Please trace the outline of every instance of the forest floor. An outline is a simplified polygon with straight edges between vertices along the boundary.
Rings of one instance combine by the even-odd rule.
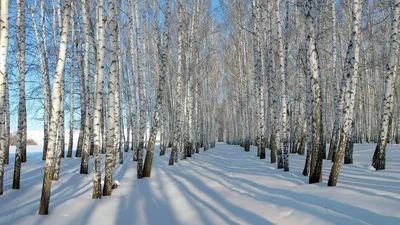
[[[343,165],[339,178],[337,187],[326,187],[332,162],[324,161],[323,170],[323,183],[308,185],[308,178],[302,175],[305,156],[290,155],[290,173],[276,169],[276,164],[269,164],[269,158],[260,161],[255,154],[254,145],[250,152],[244,152],[240,147],[219,143],[216,148],[197,154],[185,161],[181,161],[173,166],[167,166],[169,156],[160,157],[155,154],[151,179],[136,180],[136,163],[131,161],[131,151],[126,155],[123,165],[116,165],[113,178],[119,181],[120,187],[112,192],[112,197],[104,197],[100,200],[92,200],[92,173],[85,175],[79,174],[81,158],[63,159],[59,180],[52,183],[50,214],[46,216],[37,215],[42,185],[44,163],[41,159],[41,146],[28,146],[28,162],[22,165],[21,190],[12,190],[13,163],[5,166],[4,194],[0,198],[0,224],[60,225],[79,224],[132,224],[136,225],[213,224],[258,224],[361,224],[400,225],[400,145],[388,145],[386,171],[371,171],[370,163],[375,145],[369,144],[355,145],[353,165]],[[10,154],[10,162],[14,161],[14,154]]]

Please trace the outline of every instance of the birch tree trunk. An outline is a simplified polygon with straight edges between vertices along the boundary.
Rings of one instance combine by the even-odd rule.
[[[80,157],[82,156],[82,152],[84,141],[85,129],[86,103],[85,105],[86,97],[85,77],[84,70],[84,66],[83,66],[85,61],[82,57],[82,45],[81,30],[79,25],[78,28],[79,32],[78,45],[78,63],[79,67],[78,69],[79,83],[79,87],[80,113],[81,111],[80,120],[80,128],[79,135],[75,157]]]
[[[333,78],[332,82],[333,96],[335,115],[334,116],[334,124],[331,139],[329,143],[329,150],[327,159],[331,161],[333,157],[333,153],[336,152],[337,144],[340,128],[339,129],[340,117],[340,112],[338,95],[337,78],[337,74],[336,70],[337,66],[337,45],[336,22],[336,13],[335,0],[331,0],[332,22],[332,78]]]
[[[114,131],[114,137],[113,146],[114,144],[113,150],[114,148],[113,155],[113,167],[117,166],[116,165],[116,155],[119,148],[119,144],[120,122],[120,90],[119,86],[120,68],[120,56],[119,47],[120,43],[119,42],[119,11],[118,13],[120,1],[118,0],[117,0],[114,7],[115,7],[115,27],[116,25],[115,31],[116,29],[115,38],[115,60],[116,65],[115,76],[116,76],[115,81],[115,89],[114,95],[115,93],[114,114],[114,122],[115,126]]]
[[[170,8],[171,0],[167,0],[166,5],[165,22],[164,27],[163,38],[164,36],[163,45],[161,59],[161,72],[159,76],[159,85],[157,93],[157,99],[156,106],[153,123],[150,133],[148,148],[146,155],[144,166],[143,175],[145,177],[150,177],[151,173],[152,163],[154,152],[154,150],[160,116],[164,99],[164,91],[165,79],[167,72],[168,55],[169,37],[169,31],[171,11]],[[155,25],[158,26],[158,24]]]
[[[44,100],[44,132],[43,149],[42,160],[46,160],[47,144],[48,146],[49,136],[50,115],[51,107],[51,93],[50,88],[49,73],[48,60],[49,58],[47,48],[46,26],[45,15],[45,0],[41,0],[40,6],[41,14],[42,36],[42,40],[40,41],[38,32],[36,31],[37,27],[35,25],[34,27],[36,35],[36,40],[38,48],[37,47],[40,59],[40,64],[42,75],[43,90]],[[34,11],[31,10],[32,19],[35,24]],[[43,43],[43,54],[40,54],[42,50],[41,46]]]
[[[269,83],[268,94],[268,100],[271,104],[271,126],[272,131],[269,133],[271,134],[270,141],[270,153],[271,163],[276,163],[276,155],[277,151],[281,148],[280,143],[280,139],[279,135],[280,135],[278,111],[277,95],[276,84],[276,74],[274,71],[274,59],[273,48],[272,44],[268,44],[268,56],[265,58],[268,58],[267,70]],[[270,42],[272,43],[273,37],[272,38],[273,20],[274,20],[273,13],[273,4],[271,0],[267,4],[268,10],[267,8],[268,14],[268,32],[267,34]]]
[[[39,210],[39,214],[43,215],[48,214],[49,205],[51,188],[53,158],[54,150],[56,142],[57,130],[57,125],[59,118],[59,114],[61,106],[61,85],[62,81],[66,55],[68,34],[70,19],[71,5],[70,0],[64,0],[63,20],[62,29],[60,39],[60,45],[53,86],[52,95],[53,96],[52,103],[51,120],[49,136],[49,140],[46,158],[44,174],[42,191]]]
[[[138,148],[137,143],[139,133],[138,128],[137,114],[137,110],[138,104],[137,106],[136,84],[135,77],[128,75],[128,80],[132,79],[131,80],[130,90],[133,95],[133,103],[131,100],[132,108],[131,110],[132,114],[131,120],[132,134],[132,150],[134,151],[133,156],[133,161],[137,161],[137,152]],[[134,39],[135,33],[137,32],[136,27],[134,27],[137,17],[136,19],[134,0],[128,1],[128,6],[130,10],[129,24],[131,32],[130,33],[130,43],[132,66],[132,74],[134,74],[135,66],[138,68],[137,75],[140,71],[139,66],[140,66],[139,61],[139,57],[137,53],[136,57],[136,63],[135,60],[134,50],[135,48],[134,43],[138,44],[138,38]]]
[[[146,76],[146,72],[144,58],[145,47],[144,40],[142,40],[142,36],[140,30],[139,12],[138,0],[134,0],[134,7],[136,36],[137,58],[138,83],[139,87],[140,116],[140,123],[138,137],[139,135],[139,144],[137,154],[133,153],[137,158],[137,175],[138,179],[143,178],[143,157],[144,141],[144,137],[146,130],[146,97],[145,99],[146,91],[145,86]],[[145,8],[142,13],[146,14],[145,13]],[[144,25],[143,29],[144,31],[146,27]],[[143,16],[145,21],[145,14],[144,16]],[[145,3],[142,4],[145,5]]]
[[[10,106],[9,89],[9,85],[8,74],[6,71],[6,86],[5,97],[4,122],[4,129],[5,127],[4,134],[4,163],[5,165],[9,164],[9,156],[10,136]],[[26,161],[26,153],[24,156],[24,151],[22,154],[22,159]]]
[[[82,149],[81,159],[80,174],[88,174],[89,149],[90,137],[90,132],[89,128],[90,124],[90,114],[89,116],[90,104],[89,98],[90,92],[90,43],[89,10],[89,2],[86,0],[81,0],[80,4],[82,13],[84,31],[85,39],[84,47],[83,69],[84,83],[85,81],[84,88],[84,98],[82,98],[83,102],[81,102],[81,107],[85,107],[84,111],[84,115],[82,119],[84,120],[84,129],[80,128],[83,132]]]
[[[311,75],[310,80],[311,78],[312,104],[312,145],[310,169],[309,183],[316,183],[322,181],[322,160],[323,162],[321,151],[321,135],[320,137],[321,129],[321,100],[319,80],[319,66],[318,53],[316,47],[317,46],[316,41],[314,28],[316,23],[315,19],[316,17],[315,12],[316,8],[316,4],[315,0],[307,0],[306,6],[307,12],[306,16],[307,38],[307,52],[308,50],[307,58]]]
[[[72,156],[73,145],[74,139],[73,140],[74,133],[74,92],[75,86],[75,63],[74,63],[76,59],[75,56],[75,44],[73,44],[71,48],[71,56],[72,62],[71,60],[70,81],[70,104],[69,111],[70,115],[69,128],[69,140],[67,156],[69,158],[73,157]],[[73,3],[71,3],[71,41],[72,43],[76,43],[75,33],[74,14],[74,8],[75,10]]]
[[[118,121],[116,120],[117,124],[118,122],[118,127],[117,138],[115,138],[118,144],[118,149],[117,147],[118,152],[119,164],[123,164],[123,153],[122,148],[124,132],[123,122],[122,111],[122,94],[121,87],[123,72],[122,66],[123,62],[122,63],[121,41],[121,28],[119,12],[121,7],[121,1],[118,1],[117,4],[116,16],[117,20],[117,52],[118,70],[117,85],[116,100],[118,103],[117,109],[118,115],[117,114]]]
[[[264,123],[265,125],[264,112],[264,95],[263,91],[264,91],[262,80],[262,68],[261,45],[261,41],[259,27],[260,27],[259,20],[260,6],[258,0],[252,0],[252,7],[253,29],[253,38],[254,60],[254,69],[256,86],[258,113],[258,150],[260,158],[263,159],[265,158],[265,130]]]
[[[105,173],[103,193],[104,196],[110,196],[112,191],[113,168],[114,160],[113,156],[115,151],[114,147],[115,111],[115,96],[117,77],[117,71],[118,67],[117,62],[117,54],[116,50],[117,38],[117,22],[115,16],[115,2],[119,0],[112,0],[108,2],[108,25],[110,32],[110,45],[109,43],[110,55],[109,59],[110,65],[109,75],[108,92],[108,122],[107,139],[106,156]]]
[[[3,184],[5,153],[5,144],[6,146],[5,139],[5,117],[4,113],[5,109],[6,93],[7,65],[7,59],[9,36],[8,38],[9,32],[9,0],[0,0],[0,19],[1,23],[0,30],[0,195],[4,194],[3,193]]]
[[[282,100],[281,116],[282,136],[282,153],[283,157],[277,158],[281,161],[278,164],[278,169],[280,164],[284,167],[284,171],[289,171],[289,162],[288,157],[289,153],[288,138],[288,133],[287,108],[287,95],[286,91],[287,65],[287,60],[288,44],[285,44],[285,49],[283,42],[281,23],[279,11],[279,7],[280,1],[277,1],[276,9],[277,31],[278,44],[279,64],[279,69],[281,86]],[[287,7],[287,15],[288,13],[289,7]],[[286,20],[286,25],[288,22]]]
[[[57,140],[56,149],[55,153],[56,159],[54,162],[53,169],[52,180],[58,181],[59,179],[59,173],[61,161],[62,153],[65,149],[65,139],[64,134],[65,136],[64,123],[64,95],[65,97],[64,85],[65,81],[64,80],[64,71],[62,71],[61,92],[61,103],[59,115],[59,119],[57,127]]]
[[[178,5],[178,17],[179,21],[178,34],[178,65],[177,80],[176,103],[175,107],[176,111],[175,120],[175,125],[173,137],[173,142],[170,159],[169,160],[169,165],[173,165],[178,156],[178,149],[179,139],[181,135],[181,121],[182,113],[181,108],[182,92],[182,84],[183,64],[182,60],[183,36],[183,8],[181,0],[179,0]]]
[[[100,0],[96,5],[97,9],[97,49],[97,76],[95,87],[95,105],[93,126],[94,132],[94,148],[93,152],[94,158],[93,171],[93,186],[92,199],[101,199],[101,172],[100,167],[101,163],[100,152],[100,146],[101,132],[100,132],[102,120],[102,114],[104,98],[104,70],[105,48],[105,34],[104,1]]]
[[[389,128],[389,121],[393,115],[394,99],[394,91],[396,78],[397,68],[397,63],[399,44],[398,45],[399,39],[398,35],[399,30],[400,10],[400,0],[393,0],[394,5],[393,5],[391,29],[391,37],[389,58],[389,62],[386,69],[385,86],[385,91],[383,101],[384,106],[382,119],[380,131],[379,136],[379,140],[374,153],[372,161],[372,166],[377,170],[384,170],[386,163],[386,146],[388,142]]]
[[[25,0],[18,0],[17,3],[18,7],[17,16],[17,39],[18,57],[17,55],[19,74],[19,96],[18,119],[17,144],[16,148],[15,157],[14,171],[13,184],[12,189],[20,189],[20,184],[21,162],[22,153],[26,147],[26,132],[27,127],[26,116],[26,109],[25,86],[25,46],[26,48],[25,39],[26,34],[25,27]]]
[[[332,167],[328,183],[328,186],[336,186],[341,164],[345,150],[353,120],[353,115],[356,90],[358,78],[359,62],[360,43],[361,31],[361,19],[362,5],[361,0],[354,0],[353,3],[352,16],[353,14],[352,23],[352,32],[348,48],[349,55],[349,59],[347,63],[349,68],[346,72],[346,84],[345,105],[343,109],[342,116],[342,124],[339,144],[338,147],[338,151],[335,155],[335,160]]]

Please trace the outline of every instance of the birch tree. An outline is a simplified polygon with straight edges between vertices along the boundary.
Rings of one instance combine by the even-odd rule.
[[[307,51],[307,58],[309,66],[311,86],[312,98],[312,142],[311,160],[310,167],[309,183],[316,183],[322,181],[322,155],[320,151],[321,141],[320,131],[321,127],[321,100],[319,80],[320,79],[319,75],[318,52],[316,48],[315,28],[316,20],[316,4],[315,0],[307,0],[306,4],[306,8],[307,12],[306,15]]]
[[[81,124],[84,124],[83,132],[82,147],[81,163],[80,172],[82,174],[88,174],[89,149],[90,137],[90,132],[89,128],[90,124],[90,114],[89,116],[90,104],[89,98],[90,92],[90,61],[89,63],[90,57],[90,43],[89,10],[89,2],[86,0],[81,0],[80,4],[82,13],[84,32],[85,38],[84,47],[85,45],[84,52],[84,56],[83,60],[84,66],[83,65],[84,87],[84,98],[80,98],[84,101],[81,103],[81,107],[85,107],[84,111],[84,115],[81,119],[85,121]]]
[[[59,119],[59,115],[61,107],[61,85],[63,78],[63,74],[65,62],[67,46],[68,34],[70,20],[71,4],[70,0],[65,0],[64,2],[63,19],[58,57],[55,74],[54,77],[52,93],[52,103],[51,118],[48,147],[46,157],[41,198],[39,210],[39,214],[43,215],[48,214],[50,199],[52,172],[53,157],[56,142],[57,130],[57,126]]]
[[[108,27],[110,31],[110,39],[109,46],[110,52],[109,61],[110,65],[108,87],[108,124],[106,150],[105,176],[104,179],[103,196],[110,196],[112,191],[113,168],[114,160],[114,151],[116,150],[114,145],[115,127],[115,97],[117,77],[117,71],[118,67],[117,60],[117,54],[116,50],[117,46],[117,25],[115,9],[116,1],[112,0],[108,2]]]
[[[166,5],[165,22],[164,26],[163,39],[164,37],[161,58],[161,71],[159,75],[159,84],[157,94],[156,107],[154,115],[153,126],[151,127],[148,148],[146,155],[144,166],[143,175],[145,177],[150,177],[151,173],[152,163],[154,152],[155,143],[157,134],[158,126],[161,115],[160,116],[164,99],[164,92],[165,78],[167,74],[168,53],[169,39],[169,31],[171,12],[170,8],[171,0],[167,0]],[[158,26],[158,24],[155,25]]]
[[[41,18],[42,40],[40,40],[38,31],[36,26],[34,26],[36,37],[37,47],[39,55],[40,63],[40,67],[42,75],[42,79],[44,102],[44,106],[43,110],[44,116],[44,132],[43,149],[42,160],[46,160],[47,148],[49,137],[50,114],[51,112],[51,92],[50,87],[49,72],[48,61],[49,57],[47,47],[46,23],[45,5],[45,1],[41,0],[40,4]],[[35,24],[34,13],[32,9],[31,11],[32,19]],[[42,51],[42,44],[43,46],[43,54]]]
[[[18,118],[17,145],[15,155],[14,173],[13,182],[13,189],[19,189],[20,185],[21,163],[22,153],[26,147],[26,132],[27,127],[26,114],[26,109],[25,86],[25,49],[26,45],[25,41],[26,37],[25,24],[25,0],[18,0],[17,3],[18,7],[17,22],[17,42],[18,54],[17,58],[19,66],[19,95]]]
[[[178,60],[177,83],[176,95],[175,114],[175,119],[173,139],[173,143],[171,151],[171,155],[169,161],[169,165],[173,165],[178,156],[178,149],[179,139],[181,135],[181,121],[182,111],[181,107],[182,89],[182,82],[183,66],[182,57],[183,51],[182,53],[183,43],[183,8],[181,0],[178,3],[178,17],[179,21],[178,30]]]
[[[253,40],[254,62],[254,69],[255,77],[257,85],[256,91],[257,95],[258,117],[258,147],[260,154],[261,152],[260,158],[265,158],[265,142],[264,138],[265,134],[264,119],[264,95],[263,91],[264,91],[262,79],[262,69],[261,46],[261,40],[259,28],[260,26],[259,20],[259,16],[260,12],[258,0],[253,0],[252,3],[253,32]]]
[[[9,37],[9,0],[0,0],[0,22],[1,20],[0,29],[0,195],[4,194],[3,193],[3,186],[4,166],[5,144],[6,146],[5,139],[5,117],[4,112],[5,108],[6,94],[7,64],[7,60]]]
[[[333,157],[333,153],[336,152],[337,144],[340,128],[339,129],[340,117],[340,110],[339,105],[337,81],[336,82],[337,76],[337,44],[336,21],[336,13],[335,0],[331,0],[332,24],[332,78],[334,79],[332,82],[333,95],[333,99],[335,106],[334,125],[333,127],[331,139],[329,143],[330,145],[327,159],[331,161]]]
[[[348,69],[345,69],[346,75],[345,80],[346,82],[345,89],[346,87],[344,99],[345,101],[344,107],[342,111],[342,123],[340,135],[340,139],[338,147],[338,151],[335,155],[335,160],[332,167],[328,183],[328,186],[336,186],[339,173],[344,153],[349,137],[350,130],[352,125],[353,119],[354,106],[357,83],[358,79],[359,65],[360,48],[361,26],[361,11],[362,13],[361,4],[362,6],[361,0],[354,0],[352,7],[352,28],[351,37],[348,46],[348,54],[349,56],[347,62],[346,62]]]
[[[75,84],[75,63],[74,63],[76,59],[75,56],[75,44],[72,44],[71,51],[71,58],[70,79],[70,88],[69,86],[70,92],[69,119],[69,135],[68,146],[67,157],[70,158],[72,157],[72,152],[74,144],[74,122],[74,106],[75,100],[74,102]],[[75,27],[74,18],[74,12],[75,7],[72,1],[71,6],[71,43],[76,43]]]
[[[288,141],[288,137],[287,112],[288,111],[287,106],[286,80],[287,78],[287,56],[288,58],[287,51],[287,44],[285,44],[285,50],[284,48],[283,37],[279,12],[279,8],[280,0],[277,0],[276,11],[277,33],[278,43],[279,65],[280,80],[281,86],[282,100],[281,98],[282,104],[281,113],[282,135],[282,156],[277,159],[281,162],[278,162],[278,169],[280,163],[284,170],[285,171],[289,171],[289,167],[288,162],[289,164],[288,155],[289,151]],[[287,12],[289,9],[287,6]],[[289,4],[288,2],[285,4]],[[288,21],[285,22],[288,23]]]
[[[93,171],[93,189],[92,198],[97,199],[101,198],[101,175],[100,166],[101,162],[100,155],[100,144],[101,134],[100,130],[101,128],[102,114],[104,98],[104,70],[105,48],[105,40],[104,7],[104,1],[100,0],[96,6],[97,16],[97,55],[97,75],[95,87],[95,106],[93,126],[94,132],[94,148],[93,152],[94,158]]]
[[[372,166],[377,170],[384,170],[386,163],[386,146],[388,142],[389,128],[389,121],[392,117],[393,113],[394,99],[394,92],[398,62],[399,42],[399,35],[400,5],[400,0],[393,0],[392,12],[391,35],[390,39],[391,39],[390,45],[389,62],[387,66],[385,80],[383,104],[384,107],[379,136],[379,140],[376,147],[373,157],[372,162]]]

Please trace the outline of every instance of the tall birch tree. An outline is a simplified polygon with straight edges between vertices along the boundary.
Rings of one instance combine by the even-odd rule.
[[[17,42],[18,54],[17,58],[19,66],[18,65],[19,73],[19,95],[18,118],[17,145],[15,155],[14,173],[13,182],[13,189],[19,189],[20,185],[21,163],[22,153],[26,147],[26,132],[27,127],[26,114],[26,108],[25,85],[25,49],[26,45],[25,41],[26,37],[25,24],[25,0],[18,0],[17,3],[18,7],[17,14]]]
[[[51,186],[52,176],[52,168],[54,151],[56,143],[57,131],[57,126],[59,119],[59,115],[61,107],[61,85],[63,77],[67,46],[68,34],[70,20],[71,6],[71,0],[65,0],[64,2],[63,19],[58,57],[55,74],[54,77],[52,93],[52,105],[49,142],[46,157],[43,181],[42,191],[39,210],[39,214],[43,215],[48,214],[50,199]]]
[[[379,136],[379,140],[376,147],[373,157],[372,162],[372,166],[377,170],[384,170],[386,165],[386,146],[388,142],[389,137],[389,121],[393,115],[394,99],[395,101],[394,95],[396,76],[398,64],[399,42],[400,41],[398,31],[399,33],[400,7],[400,0],[392,0],[392,13],[390,45],[389,61],[386,68],[385,84],[384,89],[385,90],[383,100],[383,114],[382,118],[380,131]]]

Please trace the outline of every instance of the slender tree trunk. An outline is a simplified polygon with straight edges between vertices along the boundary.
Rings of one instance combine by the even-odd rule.
[[[84,98],[82,98],[81,107],[84,107],[84,114],[83,118],[84,122],[84,128],[80,130],[83,131],[82,147],[81,154],[81,159],[80,174],[88,174],[89,149],[90,139],[90,128],[89,130],[90,122],[90,117],[89,113],[90,109],[90,65],[90,43],[89,10],[89,2],[86,0],[81,0],[81,7],[83,22],[84,32],[85,38],[84,49],[83,70],[84,82],[85,80],[84,87],[85,91]]]
[[[114,160],[113,156],[115,149],[114,150],[115,120],[115,96],[117,77],[117,71],[118,67],[117,60],[117,54],[116,50],[117,46],[117,22],[115,16],[115,2],[119,0],[112,0],[108,2],[108,25],[110,32],[110,42],[109,46],[110,52],[110,69],[109,73],[108,94],[108,122],[107,139],[106,156],[105,173],[103,193],[104,196],[110,196],[112,191],[113,168]]]
[[[319,82],[320,77],[319,75],[318,52],[316,48],[316,41],[314,27],[316,23],[315,18],[316,2],[313,0],[308,0],[306,4],[307,12],[306,16],[307,38],[307,52],[308,50],[307,58],[311,75],[311,86],[313,107],[312,110],[312,145],[310,169],[309,183],[316,183],[322,181],[322,155],[320,150],[321,144],[321,111],[321,92]]]
[[[116,103],[117,101],[118,105],[116,108],[118,114],[116,116],[116,122],[118,125],[118,132],[116,132],[116,135],[118,135],[115,139],[115,140],[118,144],[117,148],[119,161],[119,164],[123,164],[123,154],[122,147],[124,131],[123,127],[122,106],[122,96],[121,85],[123,73],[122,65],[122,61],[121,42],[121,28],[119,12],[121,7],[121,1],[118,1],[117,4],[116,16],[117,20],[117,50],[116,48],[117,53],[118,73],[116,87]]]
[[[132,130],[132,145],[131,149],[134,151],[133,156],[133,161],[137,161],[138,139],[139,134],[137,113],[138,109],[136,90],[136,78],[128,75],[128,80],[131,80],[130,90],[133,95],[132,110],[131,124]],[[136,32],[138,32],[134,26],[137,20],[135,12],[134,0],[128,1],[128,6],[130,9],[130,15],[129,20],[131,33],[130,31],[130,42],[132,66],[132,74],[136,70],[135,67],[136,65],[138,75],[140,71],[139,54],[136,55],[136,63],[135,60],[134,50],[135,48],[134,43],[138,44],[138,38],[134,38]]]
[[[346,71],[346,87],[345,104],[342,115],[343,120],[342,123],[339,145],[337,154],[335,154],[335,160],[332,167],[328,183],[328,186],[336,186],[341,164],[345,150],[353,120],[353,115],[356,90],[358,78],[359,62],[360,43],[361,31],[361,20],[362,4],[360,0],[354,0],[353,3],[352,15],[353,15],[352,29],[352,33],[349,44],[348,48],[349,56],[348,64],[349,69],[344,71]]]
[[[67,156],[69,158],[73,157],[72,156],[73,145],[74,139],[73,140],[74,134],[74,97],[75,81],[74,83],[75,77],[75,59],[76,61],[75,54],[75,44],[71,47],[71,56],[72,62],[71,60],[70,81],[70,105],[69,112],[70,116],[69,127],[69,140]],[[77,43],[76,42],[75,33],[74,14],[74,6],[72,2],[71,6],[72,10],[71,11],[71,39],[72,43]]]
[[[10,105],[9,92],[9,88],[8,73],[6,73],[7,78],[6,79],[6,86],[5,97],[4,122],[4,147],[4,163],[5,165],[9,164],[9,156],[10,136]],[[25,159],[23,157],[24,156],[22,152],[22,160],[23,159],[26,161],[26,156]]]
[[[27,127],[26,116],[26,110],[25,87],[25,38],[26,34],[25,27],[25,0],[18,0],[17,3],[18,7],[17,18],[17,39],[18,57],[17,55],[19,74],[19,96],[18,119],[17,144],[16,148],[15,157],[14,171],[13,184],[12,189],[20,189],[20,184],[21,162],[22,153],[26,147],[26,132]]]
[[[332,76],[333,80],[332,81],[333,97],[335,114],[334,117],[334,124],[331,139],[329,143],[329,150],[327,159],[332,161],[333,157],[333,153],[336,152],[338,138],[340,129],[339,127],[340,119],[340,112],[338,95],[337,78],[337,74],[336,70],[337,66],[337,45],[336,22],[336,13],[335,0],[331,0],[332,22],[332,27],[333,25],[332,32]]]
[[[84,62],[85,62],[84,57],[82,60],[82,49],[81,30],[79,25],[78,27],[79,32],[78,45],[78,61],[79,69],[78,67],[79,81],[79,86],[80,94],[79,92],[80,99],[79,97],[80,103],[80,113],[81,111],[80,120],[80,128],[76,152],[75,157],[81,157],[82,155],[82,151],[84,143],[85,127],[86,118],[85,120],[86,112],[86,103],[85,105],[86,97],[85,77]]]
[[[46,160],[47,144],[48,146],[49,136],[50,115],[51,107],[51,96],[49,76],[49,71],[48,60],[49,58],[47,48],[46,26],[45,15],[45,1],[41,0],[40,6],[41,14],[42,36],[42,40],[39,40],[39,35],[37,31],[36,32],[37,27],[35,25],[34,27],[36,35],[36,38],[40,60],[40,64],[42,75],[43,90],[44,100],[44,132],[43,149],[42,160]],[[31,13],[33,22],[35,23],[34,12],[31,8]],[[43,54],[41,54],[42,48],[41,50],[41,45],[43,45]]]
[[[59,119],[59,114],[61,106],[61,85],[63,78],[63,74],[65,62],[67,46],[68,32],[70,20],[71,5],[70,0],[64,0],[63,20],[62,29],[60,39],[60,45],[53,86],[52,95],[53,96],[52,103],[51,120],[49,142],[48,146],[43,180],[43,184],[41,198],[40,203],[39,214],[43,215],[48,214],[48,210],[50,201],[51,184],[52,176],[52,169],[54,149],[55,148],[57,132],[57,126]]]
[[[152,127],[150,131],[149,143],[144,165],[143,176],[146,177],[150,177],[151,173],[152,163],[154,152],[155,143],[156,139],[161,110],[164,99],[164,91],[165,79],[167,72],[169,37],[170,15],[171,15],[170,4],[171,0],[167,0],[165,18],[164,31],[163,35],[164,39],[162,52],[161,59],[161,72],[159,76],[159,84],[157,94],[157,99],[156,106],[153,123]],[[155,25],[158,26],[158,24]]]
[[[177,99],[175,107],[175,125],[173,137],[173,142],[170,159],[169,161],[169,165],[173,165],[178,156],[178,149],[179,139],[181,135],[181,121],[182,113],[181,108],[182,92],[182,85],[183,63],[182,59],[183,37],[183,8],[181,0],[178,3],[178,16],[179,20],[178,35],[178,63],[177,84],[176,99]],[[206,150],[206,148],[203,149]]]
[[[0,195],[4,194],[3,193],[3,184],[5,153],[6,140],[5,139],[5,114],[4,116],[6,97],[6,90],[7,68],[7,56],[8,50],[9,18],[9,0],[0,0],[0,19],[1,23],[0,30]]]
[[[277,1],[276,9],[277,29],[278,42],[279,62],[279,68],[281,88],[282,98],[281,100],[282,104],[281,114],[282,136],[282,141],[281,139],[282,145],[283,150],[282,152],[284,157],[279,160],[281,160],[280,164],[283,164],[284,171],[289,171],[289,161],[288,156],[289,158],[288,133],[289,133],[287,117],[287,95],[286,91],[287,67],[288,61],[287,63],[288,45],[285,41],[285,45],[284,47],[280,16],[279,11],[279,1]],[[287,7],[286,17],[286,24],[288,24],[288,15],[289,7]],[[289,5],[288,1],[286,5]]]
[[[65,97],[64,85],[65,81],[64,80],[64,71],[62,71],[61,92],[61,103],[59,115],[59,119],[57,127],[58,131],[56,149],[55,154],[56,158],[54,162],[53,169],[52,180],[58,181],[59,179],[59,173],[61,162],[62,153],[65,149],[65,140],[64,133],[65,135],[64,124],[64,95]],[[72,9],[72,5],[71,3],[71,7]]]
[[[95,87],[95,105],[93,126],[94,132],[94,147],[93,152],[94,158],[93,171],[93,186],[92,199],[101,199],[101,172],[100,167],[101,163],[100,152],[101,127],[102,121],[102,111],[104,108],[103,104],[104,100],[104,69],[105,47],[105,39],[104,6],[104,1],[100,0],[96,6],[97,16],[97,50],[97,60],[96,64],[97,70],[97,77]]]
[[[265,125],[264,106],[264,92],[262,77],[262,68],[261,45],[261,40],[260,33],[259,29],[260,25],[259,21],[260,7],[258,0],[253,0],[252,3],[253,32],[253,38],[254,60],[254,69],[256,86],[258,113],[258,154],[261,160],[265,158],[265,130],[264,123]]]
[[[397,63],[399,44],[398,45],[399,37],[398,37],[400,14],[400,0],[393,0],[394,5],[393,8],[391,35],[390,51],[389,62],[387,66],[385,81],[385,91],[383,101],[384,108],[379,136],[379,140],[374,153],[372,161],[372,166],[377,170],[384,170],[386,163],[386,146],[388,142],[389,128],[389,121],[393,115],[394,99],[394,91],[396,78],[397,68]]]

